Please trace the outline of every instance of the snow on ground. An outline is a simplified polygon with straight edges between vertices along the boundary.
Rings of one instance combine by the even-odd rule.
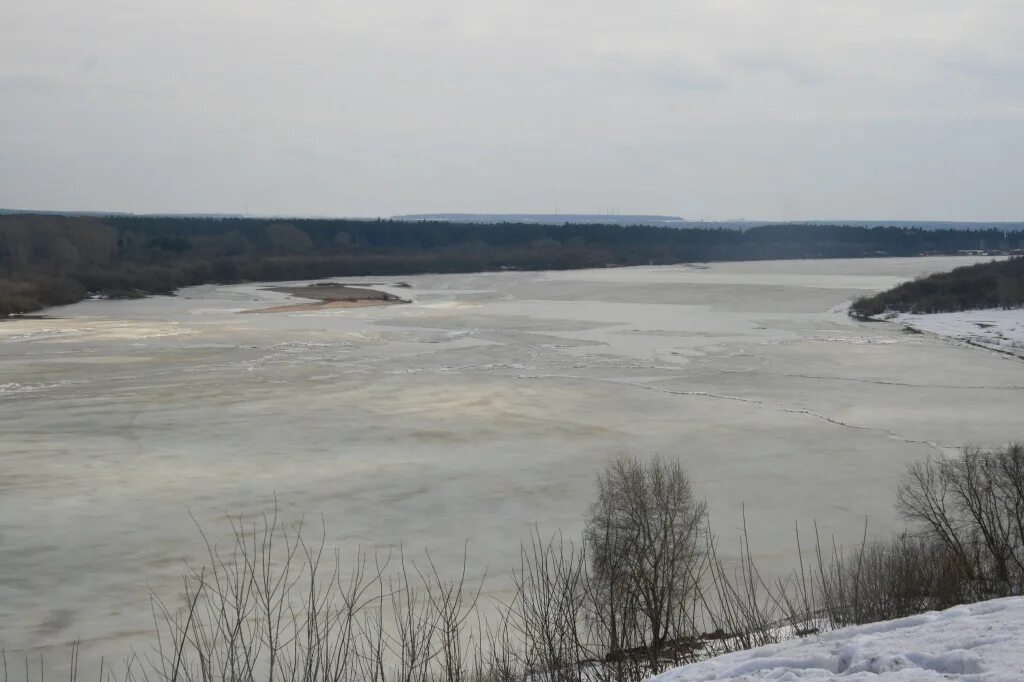
[[[1024,356],[1024,307],[1015,309],[991,309],[946,313],[922,314],[901,314],[884,318],[914,329],[967,342],[1000,351]]]
[[[668,671],[650,681],[669,682],[724,680],[923,680],[970,680],[980,682],[1024,681],[1024,598],[1013,597],[957,607],[939,612],[931,612],[896,620],[846,628],[824,634],[725,655]]]

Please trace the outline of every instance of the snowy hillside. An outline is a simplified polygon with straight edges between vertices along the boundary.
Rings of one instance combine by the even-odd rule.
[[[652,679],[658,682],[729,680],[959,680],[1010,682],[1024,680],[1024,598],[1013,597],[952,608],[941,612],[932,612],[897,620],[847,628],[824,634],[726,655],[669,671]]]

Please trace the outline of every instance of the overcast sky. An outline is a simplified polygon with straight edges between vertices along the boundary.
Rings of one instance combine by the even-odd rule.
[[[505,0],[3,0],[0,4],[0,208],[371,216],[434,211],[667,213],[694,219],[787,219],[850,218],[1024,220],[1024,2],[973,0]]]

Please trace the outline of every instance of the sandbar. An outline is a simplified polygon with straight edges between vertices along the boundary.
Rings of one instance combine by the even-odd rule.
[[[409,303],[409,301],[379,290],[330,282],[326,282],[300,286],[267,287],[267,290],[291,295],[296,297],[310,299],[315,302],[291,304],[248,310],[243,312],[253,313],[300,312],[336,308],[354,308]]]

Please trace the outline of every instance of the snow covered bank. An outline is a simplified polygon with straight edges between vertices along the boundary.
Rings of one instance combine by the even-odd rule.
[[[898,314],[894,316],[880,316],[880,318],[895,322],[916,330],[950,338],[992,349],[1024,357],[1024,308],[1016,309],[991,309],[946,313],[922,314]]]
[[[1024,598],[1013,597],[957,607],[896,620],[847,628],[824,634],[726,655],[669,671],[653,679],[662,682],[726,680],[823,680],[839,678],[853,680],[931,680],[1024,681]]]

